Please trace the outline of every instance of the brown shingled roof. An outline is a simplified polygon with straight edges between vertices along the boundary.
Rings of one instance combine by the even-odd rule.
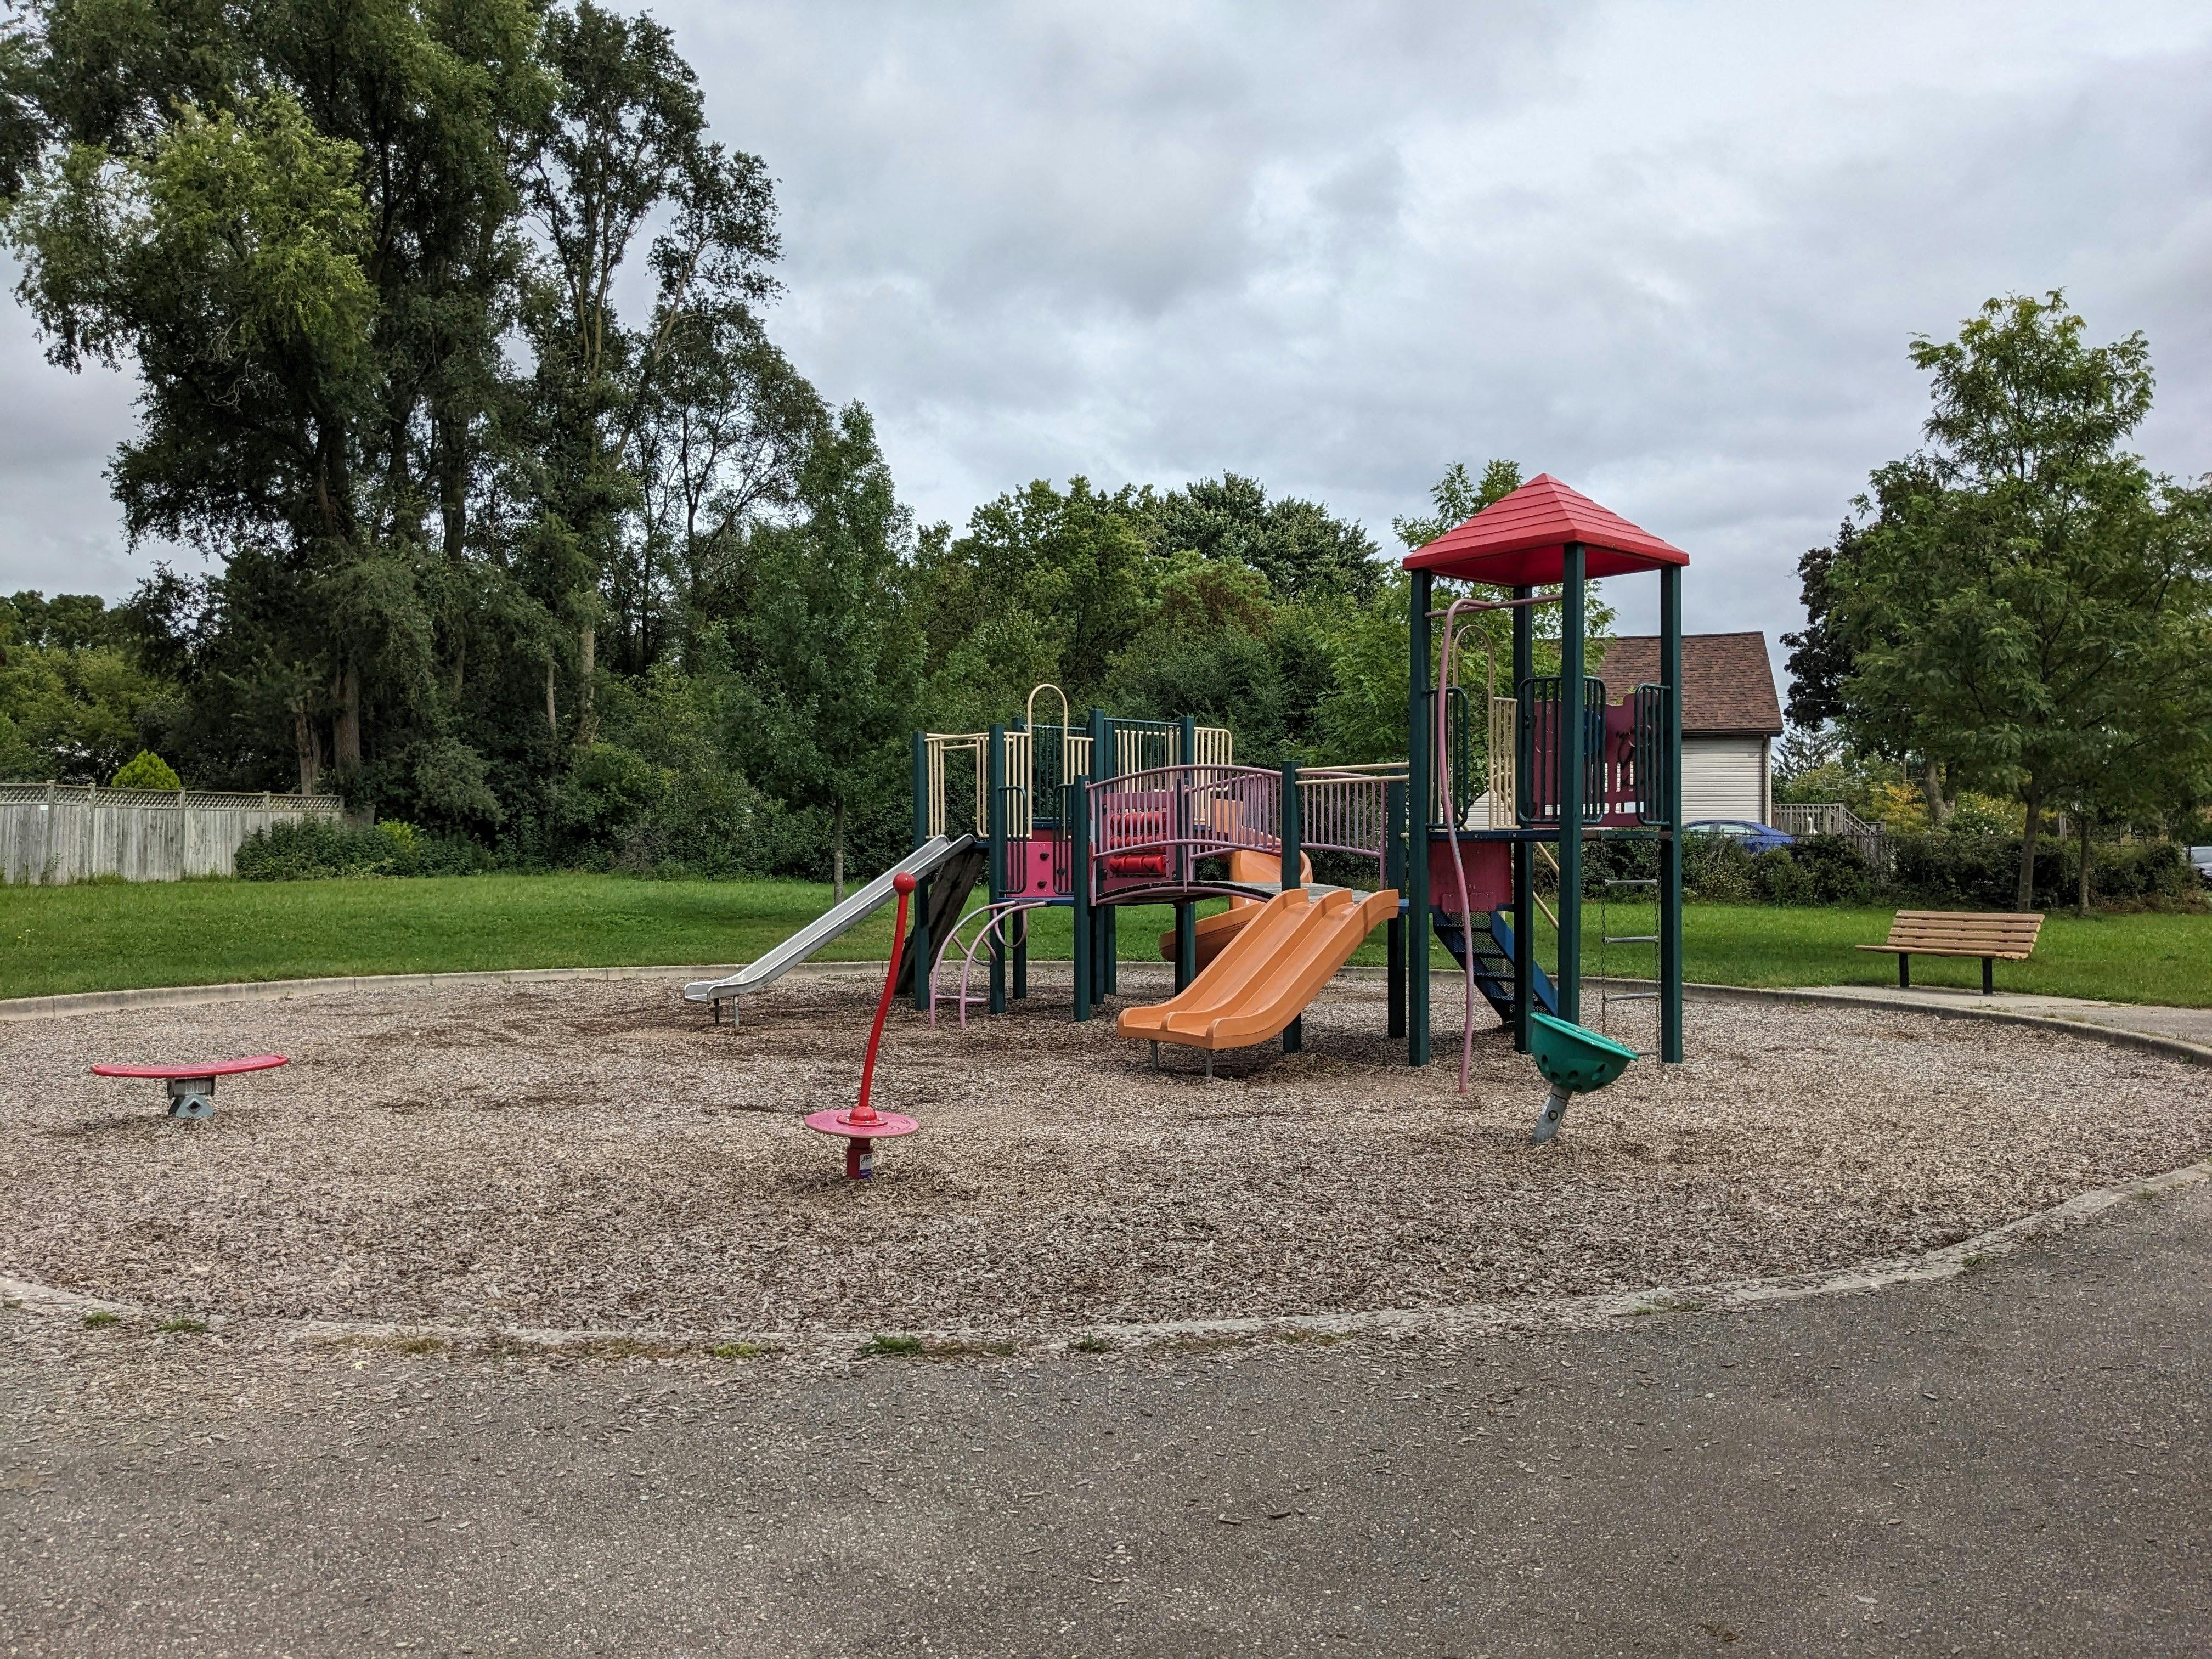
[[[1685,734],[1780,735],[1784,724],[1764,634],[1753,632],[1683,635],[1683,728]],[[1636,684],[1658,682],[1660,638],[1652,635],[1618,637],[1608,643],[1598,675],[1606,682],[1609,698],[1617,701]]]

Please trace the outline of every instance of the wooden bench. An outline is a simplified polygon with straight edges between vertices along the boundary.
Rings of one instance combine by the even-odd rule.
[[[1994,995],[1993,965],[1995,959],[2027,960],[2037,941],[2045,916],[2039,913],[1986,914],[1904,910],[1897,913],[1886,941],[1880,945],[1861,945],[1859,950],[1893,953],[1898,957],[1899,988],[1911,988],[1909,961],[1914,954],[1981,958],[1984,995]]]

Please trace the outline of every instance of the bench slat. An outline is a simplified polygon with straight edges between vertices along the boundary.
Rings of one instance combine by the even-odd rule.
[[[1905,955],[1924,955],[1978,958],[1984,957],[2014,961],[2031,960],[2031,951],[2004,949],[1985,949],[1978,947],[1954,948],[1921,945],[1899,945],[1884,943],[1881,945],[1860,945],[1855,947],[1863,951],[1874,951]]]
[[[2042,922],[2038,918],[2014,919],[1990,916],[1967,915],[1944,917],[1903,915],[1896,918],[1892,925],[1896,927],[2001,931],[2027,933],[2039,932]]]
[[[1911,938],[1924,938],[1935,939],[1992,939],[2021,943],[2032,943],[2038,936],[2035,932],[2026,930],[2005,930],[1984,928],[1935,928],[1915,926],[1893,928],[1887,936],[1892,939]]]

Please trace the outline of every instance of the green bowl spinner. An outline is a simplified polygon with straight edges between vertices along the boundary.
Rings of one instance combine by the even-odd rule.
[[[1556,1133],[1571,1096],[1596,1091],[1613,1083],[1636,1055],[1635,1051],[1583,1026],[1533,1010],[1529,1012],[1531,1051],[1540,1073],[1552,1087],[1531,1138],[1535,1144],[1547,1141]]]

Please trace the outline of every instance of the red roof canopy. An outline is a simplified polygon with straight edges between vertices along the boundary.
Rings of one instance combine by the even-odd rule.
[[[1592,578],[1657,568],[1664,565],[1686,566],[1688,556],[1545,473],[1475,514],[1459,526],[1406,556],[1403,568],[1507,586],[1540,586],[1562,581],[1565,544],[1579,542],[1585,549],[1586,574]]]

